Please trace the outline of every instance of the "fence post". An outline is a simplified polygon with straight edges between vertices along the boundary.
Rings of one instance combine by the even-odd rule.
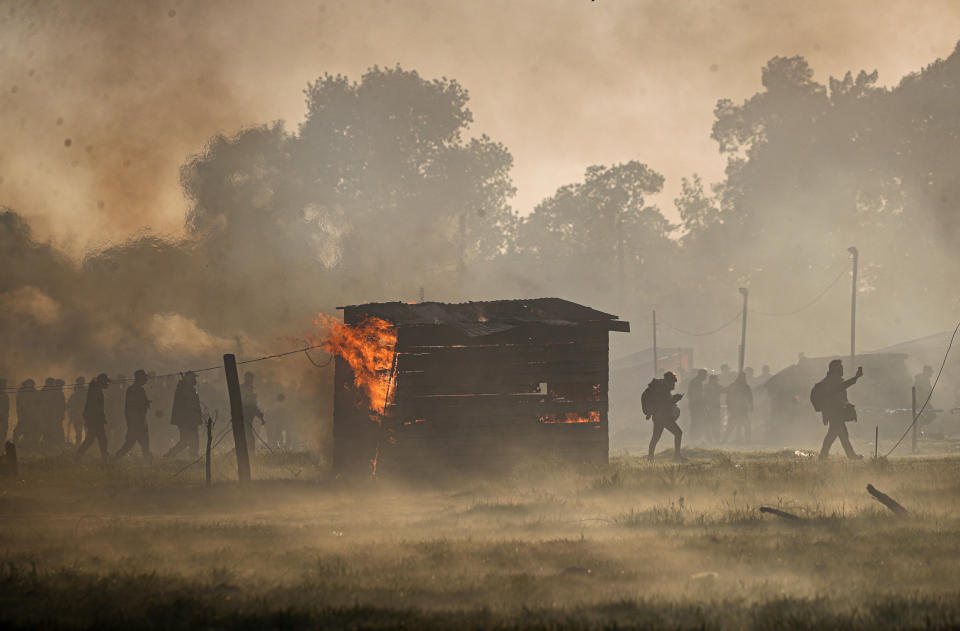
[[[250,481],[250,465],[248,448],[246,442],[241,395],[236,360],[234,354],[225,354],[223,358],[231,410],[231,417],[238,471],[238,478],[241,483]]]

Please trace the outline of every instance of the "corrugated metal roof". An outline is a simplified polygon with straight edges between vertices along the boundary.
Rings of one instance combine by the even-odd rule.
[[[557,326],[572,326],[588,322],[610,322],[618,320],[617,316],[599,311],[573,302],[557,298],[538,298],[534,299],[488,301],[482,302],[452,303],[425,302],[412,304],[397,302],[373,303],[345,306],[340,309],[351,309],[386,320],[397,326],[436,325],[442,324],[452,326],[473,337],[486,335],[511,329],[523,323],[536,322]]]

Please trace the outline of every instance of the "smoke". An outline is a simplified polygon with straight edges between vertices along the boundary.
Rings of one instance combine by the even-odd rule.
[[[879,68],[882,82],[891,83],[952,48],[960,20],[956,5],[946,1],[911,6],[896,2],[708,3],[524,2],[447,3],[422,0],[413,3],[185,2],[145,0],[118,3],[102,0],[91,2],[6,2],[0,11],[3,75],[1,91],[0,201],[28,216],[41,239],[51,236],[74,256],[147,227],[156,232],[180,232],[186,204],[177,183],[177,168],[216,131],[232,132],[243,126],[284,118],[293,125],[303,119],[302,86],[325,71],[357,76],[370,65],[400,63],[430,76],[453,76],[471,89],[472,107],[482,129],[508,146],[516,159],[517,207],[523,215],[557,187],[577,179],[587,165],[640,159],[656,166],[668,179],[659,205],[668,213],[681,176],[697,171],[713,182],[722,176],[723,163],[708,136],[714,102],[720,97],[745,98],[757,89],[758,68],[774,55],[803,54],[823,80],[850,70]]]

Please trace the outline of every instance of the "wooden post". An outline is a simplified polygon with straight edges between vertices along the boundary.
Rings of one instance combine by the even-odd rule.
[[[858,248],[851,246],[847,250],[852,256],[852,285],[851,308],[851,322],[850,345],[850,371],[856,364],[856,347],[855,343],[856,323],[856,312],[858,272]]]
[[[917,451],[918,428],[916,386],[912,386],[912,453],[916,453]]]
[[[801,518],[791,513],[770,507],[762,506],[758,509],[762,513],[766,513],[771,514],[784,519],[793,520],[801,520]]]
[[[743,297],[742,318],[742,322],[741,341],[740,345],[738,366],[739,370],[738,375],[744,373],[746,335],[747,327],[748,292],[748,288],[740,288],[739,290]]]
[[[875,457],[874,455],[875,460],[878,459],[878,454],[879,432],[879,427],[877,424],[875,427]]]
[[[212,429],[213,423],[212,418],[208,417],[206,424],[207,434],[207,438],[205,456],[205,486],[210,487],[212,482],[211,467],[212,439]]]
[[[250,482],[250,464],[243,415],[242,402],[236,360],[234,354],[225,354],[223,358],[231,410],[231,420],[234,438],[238,472],[238,478],[240,482]]]
[[[8,440],[5,444],[5,459],[6,471],[15,478],[19,476],[18,469],[17,446],[12,442]]]
[[[653,345],[653,377],[658,378],[658,360],[657,337],[656,310],[653,310],[652,319],[653,317],[653,329],[652,331],[653,335],[652,339]]]
[[[902,516],[908,515],[908,511],[901,505],[888,495],[875,488],[872,484],[868,484],[866,488],[869,493],[878,501],[885,505],[889,509],[896,514]]]

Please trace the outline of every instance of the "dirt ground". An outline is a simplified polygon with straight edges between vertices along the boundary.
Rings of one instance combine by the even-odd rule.
[[[960,456],[928,455],[852,463],[837,456],[822,464],[803,450],[768,453],[691,450],[684,464],[622,456],[601,467],[537,461],[495,476],[467,477],[454,473],[416,484],[384,479],[336,480],[307,453],[268,454],[255,462],[255,482],[243,487],[232,481],[231,457],[223,453],[214,460],[214,486],[204,489],[202,466],[183,468],[187,461],[147,464],[139,460],[76,465],[63,454],[23,459],[19,480],[0,479],[0,624],[6,627],[79,628],[595,628],[655,626],[673,628],[943,628],[960,626]],[[911,512],[907,518],[897,517],[864,491],[868,482],[897,499]],[[795,522],[759,512],[759,506],[773,506],[800,516]]]

